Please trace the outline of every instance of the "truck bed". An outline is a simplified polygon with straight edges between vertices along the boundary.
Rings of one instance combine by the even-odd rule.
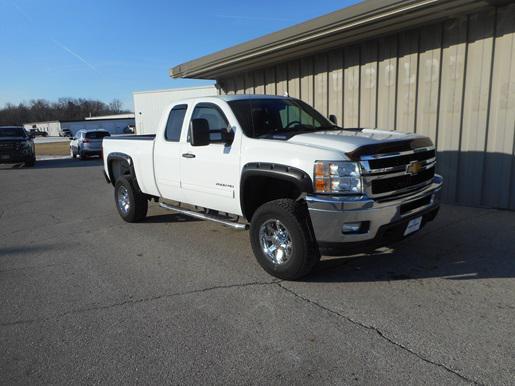
[[[110,153],[121,153],[127,155],[132,159],[137,180],[140,188],[144,193],[156,196],[160,196],[155,182],[153,172],[154,167],[153,163],[154,133],[147,135],[129,135],[105,137],[103,141],[104,167],[108,173],[106,161]]]

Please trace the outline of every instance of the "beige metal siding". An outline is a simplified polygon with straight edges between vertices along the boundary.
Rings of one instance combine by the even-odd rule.
[[[245,76],[245,94],[254,94],[254,75],[251,73],[246,73]]]
[[[359,69],[360,63],[360,58],[359,47],[354,46],[345,48],[344,53],[344,110],[343,127],[357,127],[360,125],[359,118],[360,82],[360,73]]]
[[[340,125],[343,121],[343,52],[339,50],[330,53],[328,57],[328,72],[328,108],[329,114],[335,114]]]
[[[376,128],[377,100],[377,82],[378,52],[378,45],[376,41],[366,43],[361,46],[360,75],[361,82],[360,105],[360,126],[366,128]]]
[[[515,6],[498,12],[496,25],[494,63],[492,74],[491,95],[488,129],[486,145],[486,154],[483,183],[482,205],[499,207],[515,209],[515,163],[514,156],[515,144],[515,35],[513,31],[515,20]]]
[[[265,75],[264,71],[260,70],[255,72],[254,75],[255,88],[254,90],[256,94],[265,94]]]
[[[301,99],[313,106],[314,103],[313,78],[313,58],[310,57],[302,59],[301,64]]]
[[[377,121],[377,127],[388,128],[395,128],[397,88],[397,64],[398,60],[397,53],[398,46],[397,41],[397,36],[391,36],[379,40],[379,56],[378,79]]]
[[[458,19],[447,21],[443,26],[443,36],[441,82],[438,130],[439,136],[436,144],[439,151],[438,163],[440,172],[446,176],[445,189],[442,193],[442,199],[451,202],[455,199],[458,174],[458,167],[461,131],[461,127],[465,65],[467,29],[468,25],[466,16]]]
[[[415,117],[417,96],[418,72],[418,59],[419,53],[418,49],[419,35],[420,31],[407,31],[399,34],[399,58],[398,79],[397,114],[397,120],[395,129],[403,131],[415,131]]]
[[[307,55],[299,59],[254,72],[253,92],[282,95],[286,92],[295,97],[299,97],[326,115],[335,114],[343,127],[367,127],[417,132],[431,137],[437,146],[439,158],[439,171],[446,179],[443,195],[445,201],[473,205],[515,209],[515,3],[502,7],[486,8],[479,12],[387,36],[315,55]],[[241,80],[251,75],[237,74],[220,81],[224,92],[229,93],[252,90],[248,85],[241,86]]]
[[[300,98],[300,83],[301,79],[300,74],[300,61],[295,61],[288,64],[288,95],[295,98]]]

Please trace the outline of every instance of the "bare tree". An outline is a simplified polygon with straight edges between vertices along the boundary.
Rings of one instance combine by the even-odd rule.
[[[52,102],[42,99],[33,100],[15,105],[8,102],[0,111],[0,125],[20,125],[24,123],[42,121],[65,120],[80,120],[90,116],[95,116],[124,113],[129,111],[123,110],[123,106],[121,100],[115,99],[108,104],[98,100],[92,100],[80,98],[59,98],[56,102]]]

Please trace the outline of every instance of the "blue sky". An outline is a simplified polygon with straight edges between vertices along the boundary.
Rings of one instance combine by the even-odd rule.
[[[173,1],[149,0],[143,1],[127,0],[0,0],[0,107],[9,102],[15,103],[37,98],[52,100],[62,97],[84,97],[110,101],[115,98],[120,99],[126,108],[132,109],[132,91],[201,85],[211,82],[190,80],[173,80],[167,75],[170,67],[195,58],[339,9],[358,1],[352,0],[333,0],[315,1],[311,0],[209,1],[205,0]]]

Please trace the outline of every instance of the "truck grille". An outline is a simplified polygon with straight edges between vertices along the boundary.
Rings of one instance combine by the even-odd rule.
[[[9,142],[5,143],[0,143],[0,151],[5,152],[13,151],[17,149],[17,144],[14,142]]]
[[[363,181],[366,193],[371,197],[376,198],[387,198],[423,188],[431,183],[435,174],[436,159],[434,147],[425,147],[412,150],[394,153],[361,156],[360,161],[363,171]]]

